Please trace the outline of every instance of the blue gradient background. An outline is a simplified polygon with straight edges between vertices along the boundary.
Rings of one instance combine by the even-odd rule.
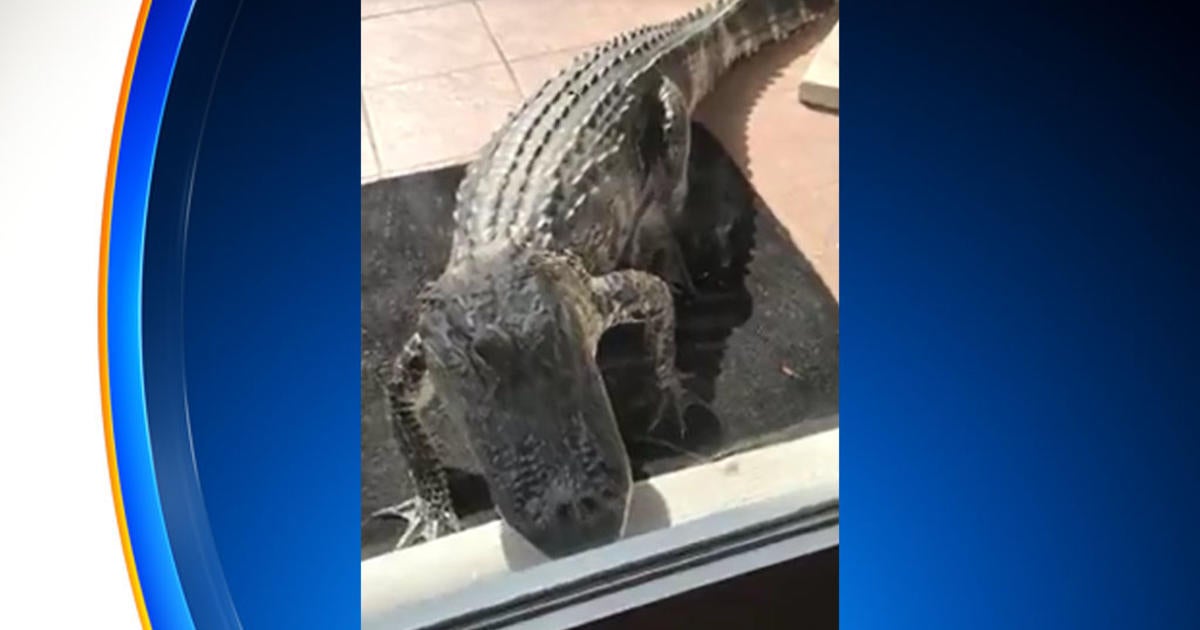
[[[1172,31],[1192,22],[1180,11],[1153,4],[1019,3],[855,3],[844,10],[841,164],[842,495],[841,620],[846,628],[1194,628],[1200,622],[1196,572],[1197,380],[1187,361],[1196,355],[1196,98],[1188,81],[1196,75],[1187,45],[1195,36]]]
[[[1191,20],[1158,6],[912,4],[872,3],[846,6],[841,151],[842,488],[841,619],[846,628],[1194,628],[1200,608],[1195,586],[1196,384],[1186,361],[1195,354],[1196,112],[1187,35],[1170,30]],[[359,379],[359,8],[346,0],[298,2],[198,0],[163,121],[147,224],[144,305],[146,397],[163,512],[191,613],[200,627],[341,628],[358,624]]]
[[[359,618],[359,72],[359,8],[352,2],[326,0],[301,4],[269,1],[199,0],[182,45],[163,120],[147,216],[143,304],[146,401],[162,507],[179,575],[196,628],[355,628]],[[180,627],[156,616],[155,627]]]

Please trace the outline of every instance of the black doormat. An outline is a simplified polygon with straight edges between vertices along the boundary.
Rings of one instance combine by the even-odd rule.
[[[597,356],[635,469],[635,479],[661,474],[748,448],[818,432],[838,425],[838,302],[718,142],[701,124],[694,123],[685,233],[678,234],[697,294],[677,302],[677,364],[693,377],[685,384],[709,404],[711,409],[691,408],[683,438],[665,423],[649,434],[649,414],[657,403],[649,360],[640,346],[636,326],[617,327],[603,336]],[[415,329],[414,299],[423,284],[439,275],[449,254],[454,196],[465,166],[459,165],[371,183],[362,188],[362,500],[364,557],[388,549],[400,533],[398,522],[369,520],[367,514],[412,496],[406,466],[390,434],[382,390],[375,376],[377,366],[392,357]],[[489,499],[468,449],[435,403],[428,418],[448,463],[456,470],[451,483],[457,507],[469,526],[494,518]]]

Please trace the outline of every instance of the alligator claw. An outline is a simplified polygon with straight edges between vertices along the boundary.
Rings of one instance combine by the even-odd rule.
[[[687,435],[686,411],[693,406],[698,406],[704,409],[708,408],[707,403],[697,395],[686,388],[678,376],[674,376],[664,383],[662,396],[655,416],[648,428],[647,433],[653,433],[664,420],[669,421],[677,433],[678,439],[682,442]]]
[[[449,533],[459,531],[461,527],[455,514],[450,510],[436,507],[431,503],[419,496],[399,504],[378,510],[371,514],[371,518],[392,519],[402,519],[406,521],[406,528],[395,545],[396,549],[412,546],[419,541],[427,542]]]

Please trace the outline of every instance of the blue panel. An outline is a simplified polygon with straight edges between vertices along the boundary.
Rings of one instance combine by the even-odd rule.
[[[123,126],[113,198],[109,240],[107,336],[112,419],[117,463],[129,537],[150,623],[159,628],[193,628],[168,541],[151,452],[143,386],[141,319],[143,244],[148,192],[161,117],[177,53],[193,3],[187,0],[159,0],[152,3],[146,21],[129,94]]]
[[[146,276],[147,363],[157,367],[147,378],[160,485],[173,491],[164,501],[181,578],[199,627],[294,628],[353,628],[359,620],[359,72],[359,7],[333,0],[306,3],[206,1],[200,3],[180,57],[179,81],[172,88],[158,161],[147,250],[156,265]]]
[[[1195,95],[1178,81],[1194,75],[1189,34],[1172,32],[1173,10],[1147,5],[1019,2],[1000,5],[972,3],[856,3],[846,9],[841,62],[846,88],[841,100],[842,549],[841,620],[845,628],[1195,628],[1200,602],[1195,595],[1197,445],[1197,384],[1190,358],[1196,356],[1197,206]]]

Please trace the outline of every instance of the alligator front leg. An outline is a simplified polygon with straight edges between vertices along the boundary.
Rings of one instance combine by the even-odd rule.
[[[657,383],[662,395],[659,408],[648,430],[653,431],[665,418],[669,418],[675,425],[681,439],[686,433],[685,413],[691,405],[705,406],[704,402],[685,388],[675,364],[676,357],[674,304],[671,289],[664,280],[650,273],[637,270],[622,270],[592,279],[591,285],[596,306],[600,313],[603,330],[625,323],[643,323],[645,331],[645,341],[653,362]]]
[[[431,540],[446,533],[460,530],[460,525],[452,504],[446,473],[420,417],[428,398],[429,385],[423,348],[419,335],[414,335],[406,344],[393,363],[384,368],[381,375],[386,391],[393,434],[408,465],[416,494],[411,500],[374,512],[372,516],[378,518],[399,518],[406,521],[406,528],[396,544],[397,548],[407,547],[419,540]]]
[[[688,162],[691,151],[691,130],[687,98],[679,87],[672,80],[664,78],[658,94],[664,110],[663,130],[666,147],[664,159],[664,172],[669,182],[669,194],[662,210],[664,217],[669,224],[673,225],[682,219],[688,186]]]
[[[664,77],[657,93],[652,98],[650,123],[639,142],[639,158],[645,170],[645,188],[642,192],[638,226],[627,258],[634,269],[654,269],[685,295],[694,295],[695,287],[676,236],[678,224],[683,218],[688,186],[687,170],[691,141],[691,134],[686,97],[674,82]]]

